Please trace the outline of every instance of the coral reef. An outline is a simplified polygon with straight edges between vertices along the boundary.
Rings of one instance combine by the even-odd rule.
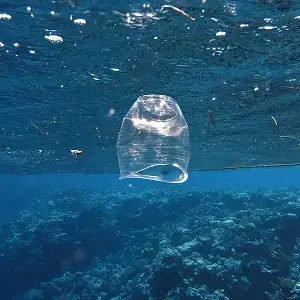
[[[106,190],[99,193],[83,191],[66,191],[39,199],[13,221],[2,225],[0,232],[0,273],[3,299],[75,299],[95,300],[104,299],[204,299],[209,300],[226,299],[235,300],[270,299],[300,299],[300,191],[296,190],[226,191],[226,192],[196,189],[188,191],[172,190],[156,190],[142,191],[133,188],[117,192]]]

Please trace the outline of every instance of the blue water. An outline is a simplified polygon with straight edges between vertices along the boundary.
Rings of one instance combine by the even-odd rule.
[[[20,1],[8,0],[0,3],[0,237],[0,300],[117,300],[124,299],[177,300],[181,299],[226,300],[300,300],[300,167],[283,165],[299,165],[300,127],[299,96],[299,42],[300,2],[295,0],[259,0],[153,1],[149,2],[127,1],[60,0]],[[123,119],[138,97],[149,94],[167,95],[177,102],[186,121],[180,123],[185,129],[168,144],[164,138],[171,127],[156,127],[156,135],[148,135],[144,144],[142,129],[154,127],[141,118],[143,127],[120,130]],[[156,178],[177,176],[178,164],[188,173],[188,180],[178,184],[139,179],[120,180],[121,160],[116,145],[120,132],[131,145],[121,150],[125,167],[141,167],[150,162],[173,162],[172,168],[165,166],[151,170]],[[160,116],[166,117],[163,105],[153,109]]]
[[[0,2],[1,81],[0,85],[2,122],[1,126],[0,165],[2,173],[23,174],[69,172],[78,173],[119,173],[115,146],[122,119],[138,97],[147,94],[162,94],[174,98],[180,106],[189,126],[191,145],[191,170],[204,170],[235,166],[271,165],[299,163],[299,112],[298,107],[299,91],[299,26],[300,4],[296,1],[285,0],[255,1],[232,1],[221,0],[197,1],[154,1],[148,4],[138,1],[75,1],[71,0],[30,2],[9,0]],[[87,155],[75,161],[70,154],[70,149],[83,149]],[[211,123],[210,110],[216,126]],[[163,5],[173,5],[177,10],[172,9]]]

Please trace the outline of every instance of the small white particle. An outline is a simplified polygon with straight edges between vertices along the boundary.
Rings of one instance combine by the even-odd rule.
[[[261,26],[263,27],[259,27],[258,29],[262,29],[269,30],[275,29],[278,27],[276,26]]]
[[[74,22],[74,24],[81,25],[85,25],[86,24],[86,20],[84,19],[75,19]]]
[[[157,40],[159,38],[156,36],[155,35],[154,40]]]
[[[226,32],[224,32],[220,31],[216,33],[216,36],[225,36],[226,34]]]
[[[31,7],[28,6],[26,9],[29,13],[31,11]]]
[[[0,48],[3,47],[4,47],[4,45],[1,41],[0,43]]]
[[[29,50],[30,55],[31,54],[35,54],[35,51],[33,50]]]
[[[260,88],[256,87],[255,86],[254,91],[258,91],[259,89]]]
[[[115,111],[112,107],[109,111],[108,115],[111,116],[115,114]]]
[[[249,27],[249,24],[240,24],[241,29],[242,28],[246,28]]]
[[[55,35],[47,35],[49,36],[45,36],[45,40],[46,39],[53,43],[61,43],[63,42],[63,38],[59,36]]]
[[[0,19],[9,20],[12,18],[11,16],[5,13],[0,13]]]
[[[15,47],[19,47],[19,44],[18,43],[14,43],[13,46]]]

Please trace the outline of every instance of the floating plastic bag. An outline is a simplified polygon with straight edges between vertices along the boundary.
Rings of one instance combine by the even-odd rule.
[[[188,126],[177,103],[171,97],[163,95],[144,95],[137,99],[124,118],[119,133],[117,143],[117,149],[120,172],[120,179],[131,178],[137,178],[174,183],[181,183],[187,180],[188,176],[187,170],[190,156],[190,147]]]

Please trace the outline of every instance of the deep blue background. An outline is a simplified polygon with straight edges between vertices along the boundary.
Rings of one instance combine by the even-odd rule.
[[[16,213],[25,208],[35,199],[49,193],[55,193],[63,189],[84,189],[97,191],[104,187],[111,187],[116,189],[129,188],[133,189],[141,187],[154,188],[179,189],[201,188],[218,189],[262,189],[267,188],[271,189],[290,188],[299,187],[300,167],[290,167],[287,168],[254,169],[229,171],[220,171],[194,172],[190,173],[189,178],[185,183],[178,185],[141,180],[119,180],[119,175],[96,175],[76,174],[44,175],[12,176],[0,176],[0,186],[1,200],[0,211],[1,221],[8,220],[14,217]]]

